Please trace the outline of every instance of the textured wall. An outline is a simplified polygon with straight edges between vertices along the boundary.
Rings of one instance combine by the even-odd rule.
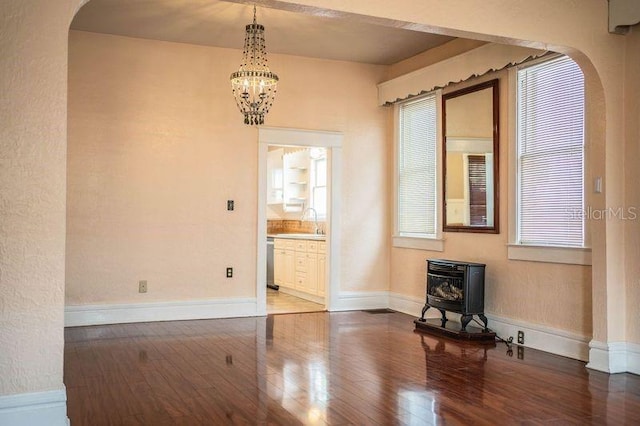
[[[396,248],[392,249],[391,276],[391,291],[423,298],[425,289],[426,259],[432,258],[455,259],[480,262],[487,264],[485,303],[486,312],[507,318],[553,327],[590,337],[592,332],[591,309],[591,267],[508,260],[507,255],[508,233],[508,165],[510,152],[515,146],[508,133],[508,120],[509,116],[507,71],[501,71],[474,81],[448,87],[447,92],[498,77],[500,78],[500,160],[500,234],[444,233],[445,252],[434,252]]]
[[[62,388],[64,265],[65,213],[65,169],[66,47],[65,10],[46,1],[4,2],[0,3],[0,129],[0,395],[42,390],[52,390]]]
[[[627,340],[636,344],[640,344],[640,301],[640,238],[640,98],[640,25],[636,25],[626,40],[627,44],[627,58],[625,84],[626,129],[626,153],[625,157],[627,162],[625,169],[627,187],[626,194],[625,207],[629,209],[629,219],[626,223],[626,251],[625,255],[626,273]]]
[[[241,51],[145,40],[75,31],[70,35],[69,96],[67,275],[66,301],[68,305],[187,300],[226,297],[251,297],[255,296],[257,187],[257,131],[244,125],[230,93],[227,76],[239,65]],[[343,289],[386,289],[388,276],[387,203],[378,195],[386,168],[383,108],[375,107],[376,83],[382,78],[383,67],[270,55],[270,66],[281,78],[278,97],[266,122],[271,126],[344,131],[345,190],[343,223],[357,222],[342,240],[343,251],[357,254],[343,263]],[[148,294],[138,294],[138,280],[148,280]],[[226,199],[234,199],[237,207],[233,213],[226,211]],[[225,267],[234,266],[234,279],[225,279]],[[307,81],[323,81],[323,85],[309,85]]]

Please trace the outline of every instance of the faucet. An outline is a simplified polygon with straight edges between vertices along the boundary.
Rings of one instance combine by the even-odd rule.
[[[309,208],[304,209],[300,220],[303,221],[307,212],[310,211],[314,213],[314,232],[315,234],[319,234],[318,217],[317,211],[312,207],[307,207]]]

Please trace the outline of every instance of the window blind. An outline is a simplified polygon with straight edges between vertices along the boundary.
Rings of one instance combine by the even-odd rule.
[[[485,155],[468,155],[468,162],[469,188],[470,218],[470,224],[473,226],[487,226],[487,198],[486,187],[487,177]]]
[[[518,107],[517,116],[518,172],[518,238],[520,244],[569,246],[584,246],[583,194],[584,184],[584,81],[582,72],[576,63],[566,56],[518,70]]]
[[[401,104],[399,108],[399,127],[400,133],[398,175],[398,232],[404,236],[420,236],[435,237],[436,231],[436,96],[432,95],[418,100]]]

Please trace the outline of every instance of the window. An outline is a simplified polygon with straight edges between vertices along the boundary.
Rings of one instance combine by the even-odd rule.
[[[397,177],[398,181],[397,196],[397,236],[408,237],[436,238],[437,230],[436,216],[437,202],[436,173],[437,163],[436,159],[437,151],[436,147],[437,137],[437,104],[435,94],[399,105],[399,120]]]
[[[326,219],[327,213],[327,167],[326,154],[325,150],[322,150],[322,157],[318,158],[312,158],[311,164],[312,168],[311,206],[317,211],[318,219],[322,220]]]
[[[523,245],[537,245],[567,247],[584,247],[585,236],[583,212],[584,204],[584,78],[579,66],[569,58],[564,56],[519,69],[517,73],[517,119],[516,127],[517,149],[516,179],[517,183],[516,243]]]

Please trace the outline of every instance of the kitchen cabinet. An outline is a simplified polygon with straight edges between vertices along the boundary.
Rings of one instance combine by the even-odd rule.
[[[325,296],[326,274],[326,242],[321,242],[318,244],[317,267],[318,272],[317,277],[317,295],[323,297]]]
[[[274,282],[280,286],[282,291],[291,293],[297,296],[318,302],[322,302],[325,294],[326,264],[326,243],[315,240],[276,238],[274,242]]]
[[[274,241],[274,283],[280,286],[292,288],[295,286],[294,261],[295,252],[294,248],[294,244],[292,240],[276,239]]]
[[[299,250],[300,242],[297,242],[297,245],[295,253],[295,289],[304,292],[308,292],[307,285],[307,266],[306,249],[306,245],[303,244],[303,251]]]
[[[306,285],[307,292],[314,294],[318,294],[318,275],[319,277],[318,268],[318,257],[317,253],[307,253],[306,256],[307,266],[309,273],[307,274]]]

